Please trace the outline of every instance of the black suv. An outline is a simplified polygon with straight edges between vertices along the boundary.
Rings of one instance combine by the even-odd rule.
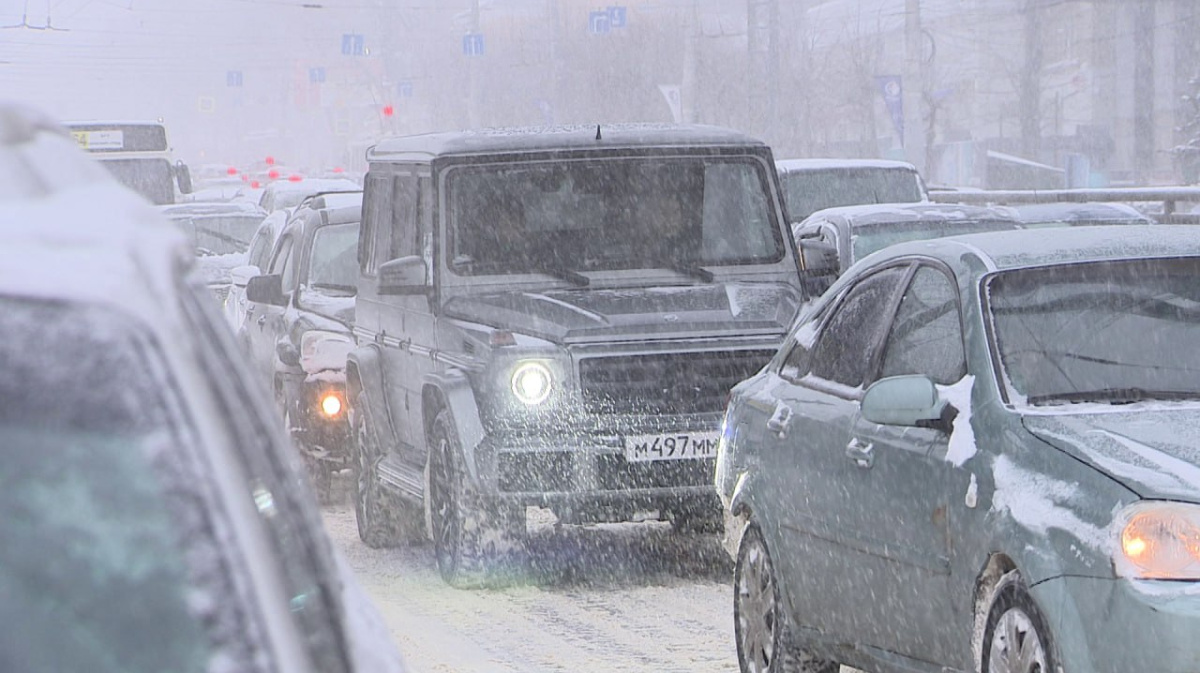
[[[347,386],[356,450],[357,517],[360,536],[371,547],[432,536],[440,573],[451,585],[489,583],[521,570],[526,505],[550,508],[562,523],[621,521],[654,511],[683,529],[719,531],[723,520],[712,477],[723,408],[731,385],[760,369],[772,356],[802,301],[798,262],[782,211],[772,156],[766,144],[732,131],[702,126],[591,127],[585,128],[486,131],[406,137],[381,142],[368,152],[354,333],[358,344],[348,359]]]
[[[309,198],[299,206],[276,240],[264,274],[249,279],[246,288],[248,307],[240,335],[262,380],[272,388],[293,439],[305,459],[317,493],[323,498],[329,495],[332,473],[348,466],[350,456],[345,397],[345,364],[353,343],[351,328],[358,271],[356,261],[362,193],[326,193]]]

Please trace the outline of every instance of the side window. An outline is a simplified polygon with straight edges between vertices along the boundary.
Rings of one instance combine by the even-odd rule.
[[[270,252],[270,237],[266,229],[260,229],[255,236],[247,254],[247,263],[256,266],[262,271],[268,260],[267,259]]]
[[[418,210],[418,178],[414,175],[400,175],[395,178],[392,207],[392,241],[390,259],[421,254],[420,225]]]
[[[358,259],[361,271],[366,275],[374,275],[381,261],[388,260],[379,260],[376,251],[389,249],[390,229],[387,225],[390,221],[392,198],[391,175],[368,175],[364,189],[363,221],[359,241]]]
[[[431,177],[421,177],[419,181],[418,214],[419,224],[419,253],[426,262],[427,270],[426,284],[432,285],[434,268],[433,247],[433,225],[436,208],[436,198]]]
[[[835,298],[827,303],[820,311],[798,326],[793,336],[791,347],[780,369],[780,376],[791,381],[796,381],[810,373],[812,366],[811,354],[816,341],[816,337],[821,326],[831,312],[831,308],[837,305],[839,300]]]
[[[818,338],[811,357],[813,376],[853,387],[861,386],[864,382],[872,354],[871,348],[879,341],[887,327],[890,315],[886,315],[892,305],[892,301],[904,277],[907,267],[893,267],[873,274],[855,284],[836,308]]]
[[[881,377],[920,373],[940,384],[950,384],[960,379],[966,372],[957,288],[946,274],[932,267],[921,266],[915,275],[900,303],[885,346]]]
[[[271,273],[282,275],[282,286],[285,292],[296,286],[297,264],[295,249],[295,240],[289,236],[282,241],[277,254],[271,265]]]

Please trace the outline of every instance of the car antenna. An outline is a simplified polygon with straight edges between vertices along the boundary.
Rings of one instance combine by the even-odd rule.
[[[597,127],[595,139],[596,141],[602,140],[601,129],[601,127],[598,123]]]

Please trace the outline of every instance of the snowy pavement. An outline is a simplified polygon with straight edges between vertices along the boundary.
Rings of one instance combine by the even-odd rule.
[[[716,539],[675,535],[666,524],[654,523],[554,527],[549,520],[530,523],[531,545],[536,561],[528,584],[495,590],[458,590],[445,585],[436,572],[431,545],[373,551],[359,541],[345,477],[335,483],[335,503],[323,508],[327,529],[383,615],[412,673],[536,673],[562,671],[729,673],[738,670],[733,636],[731,564]]]

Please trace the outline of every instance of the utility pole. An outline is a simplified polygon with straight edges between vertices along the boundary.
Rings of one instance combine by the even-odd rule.
[[[921,19],[920,0],[905,0],[905,62],[902,86],[902,98],[904,125],[903,144],[906,158],[922,173],[926,172],[927,140],[923,116],[925,83],[924,68],[924,38]]]
[[[1133,28],[1134,50],[1133,98],[1134,112],[1134,159],[1136,178],[1140,184],[1148,184],[1154,170],[1155,138],[1154,100],[1155,96],[1155,42],[1156,0],[1143,0],[1135,4]]]
[[[778,0],[747,0],[749,61],[750,67],[749,87],[750,117],[754,130],[759,134],[771,135],[778,116],[778,55],[779,13]]]
[[[1041,33],[1041,8],[1042,0],[1025,0],[1023,11],[1024,62],[1021,69],[1019,79],[1019,115],[1022,153],[1027,159],[1038,160],[1041,147],[1041,112],[1040,108],[1041,88],[1041,76],[1043,55]]]
[[[681,84],[681,106],[682,122],[687,123],[695,123],[699,121],[697,85],[698,80],[699,40],[700,27],[699,20],[698,0],[692,0],[685,20],[684,55],[684,68]]]
[[[479,62],[482,56],[475,54],[467,55],[468,67],[468,119],[469,127],[473,129],[478,128],[482,125],[480,116],[481,100]],[[475,35],[480,35],[480,7],[479,0],[471,0],[470,17],[470,34]]]

